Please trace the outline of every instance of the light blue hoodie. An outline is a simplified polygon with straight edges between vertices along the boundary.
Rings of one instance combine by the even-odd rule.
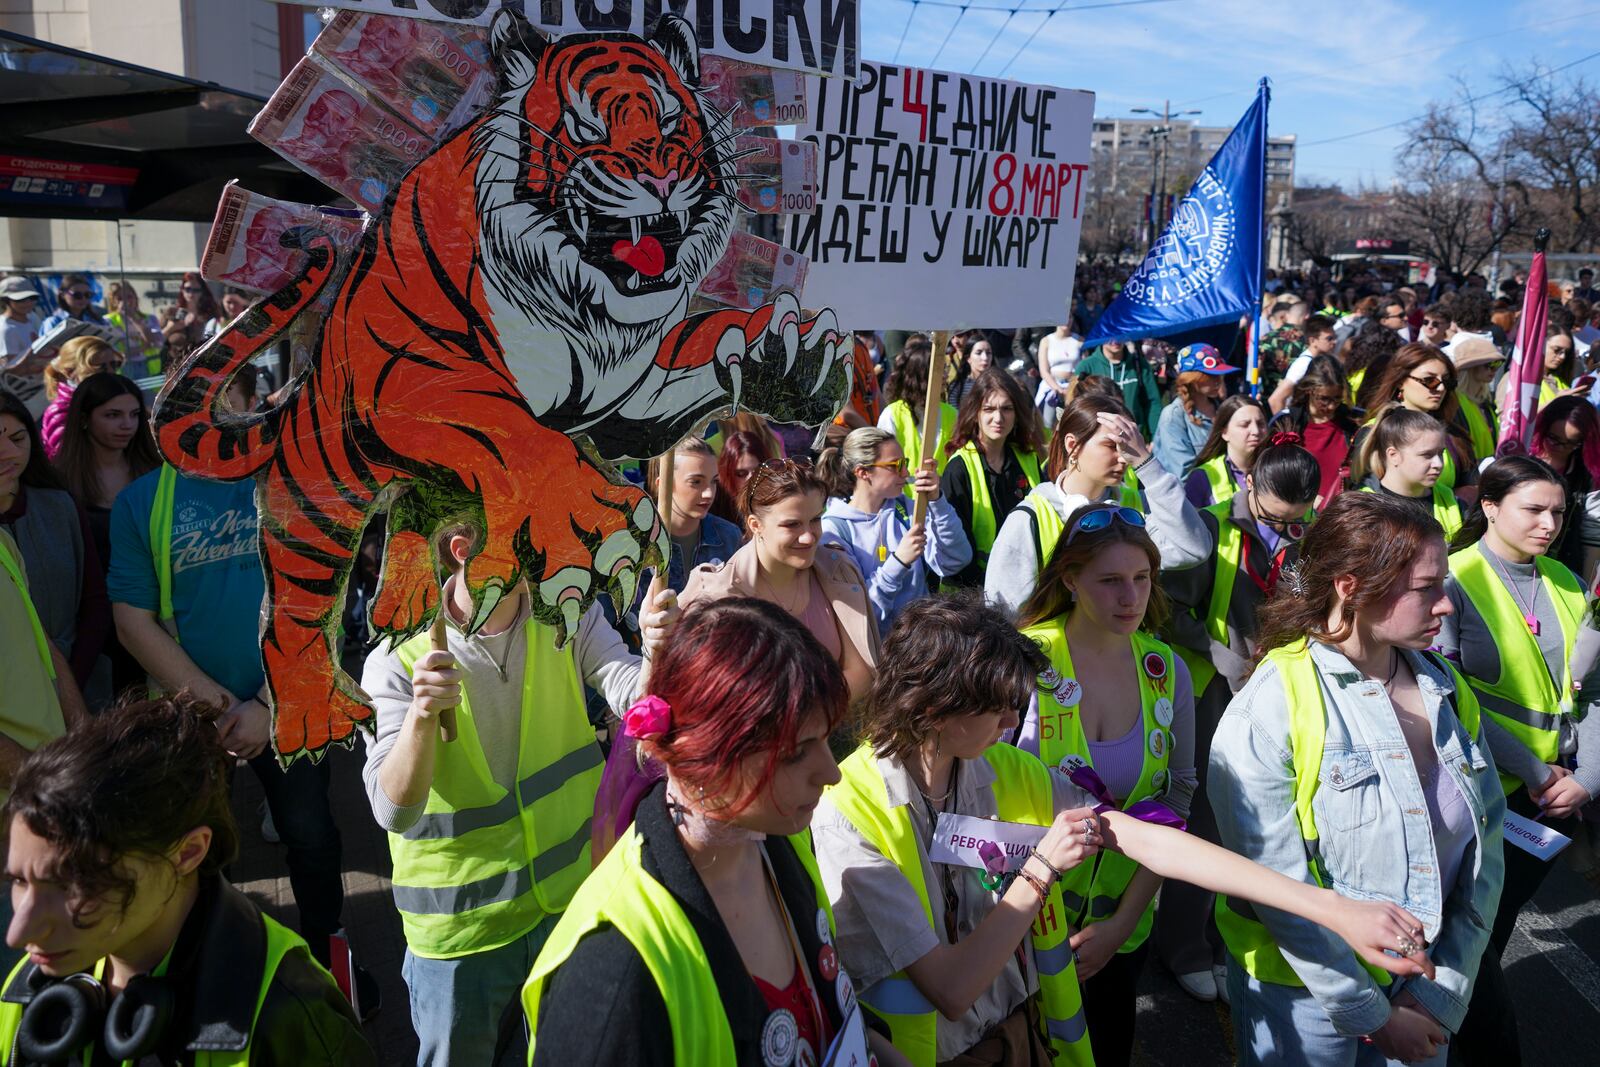
[[[943,578],[958,574],[972,560],[972,548],[953,509],[942,497],[930,503],[926,522],[927,538],[922,560],[909,568],[893,553],[910,526],[910,503],[899,493],[884,504],[875,515],[861,511],[843,498],[831,499],[823,516],[823,541],[837,543],[849,549],[867,582],[868,594],[881,635],[886,634],[901,608],[927,593],[924,565]]]

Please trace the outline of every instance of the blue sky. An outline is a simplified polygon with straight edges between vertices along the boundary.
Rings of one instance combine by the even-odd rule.
[[[898,48],[903,63],[1095,91],[1099,116],[1125,116],[1135,107],[1199,108],[1199,123],[1230,125],[1248,106],[1259,76],[1273,80],[1272,133],[1299,135],[1298,181],[1334,181],[1353,189],[1361,181],[1388,184],[1401,129],[1369,130],[1416,116],[1432,101],[1493,90],[1507,64],[1522,70],[1535,58],[1552,68],[1599,51],[1600,2],[1555,6],[1530,1],[1450,0],[1428,4],[1390,0],[1342,0],[1308,7],[1279,0],[1157,0],[1107,7],[1108,0],[938,0],[970,3],[969,11],[919,1],[908,28],[909,0],[870,0],[862,5],[863,56],[889,62]],[[1567,74],[1600,80],[1600,56],[1574,66]],[[1063,8],[1028,42],[1048,10]],[[1493,111],[1503,97],[1479,103],[1480,114]]]

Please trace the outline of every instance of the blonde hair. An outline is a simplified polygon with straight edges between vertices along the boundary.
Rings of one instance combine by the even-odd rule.
[[[690,435],[680,440],[673,448],[673,456],[702,456],[715,460],[716,454],[707,441],[700,436]],[[646,468],[646,488],[654,496],[657,492],[661,461],[660,457],[654,457],[648,461]]]
[[[110,351],[115,355],[117,350],[99,337],[81,336],[68,341],[60,349],[58,355],[45,367],[44,374],[47,396],[51,400],[55,400],[61,384],[78,382],[91,367],[91,359],[102,349]]]
[[[827,448],[821,453],[816,467],[817,473],[828,485],[830,494],[848,500],[855,491],[856,471],[877,461],[877,452],[882,445],[896,440],[893,434],[868,426],[852,430],[844,439],[840,446]]]

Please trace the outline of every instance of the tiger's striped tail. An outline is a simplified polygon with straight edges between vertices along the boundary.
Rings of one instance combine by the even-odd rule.
[[[318,297],[333,276],[337,258],[334,242],[325,232],[301,230],[284,234],[284,244],[297,243],[308,255],[307,265],[292,283],[248,309],[239,319],[195,350],[170,376],[155,400],[150,421],[163,457],[180,471],[215,481],[238,481],[254,476],[270,462],[275,452],[282,406],[245,415],[220,409],[226,389],[242,367],[275,339]]]

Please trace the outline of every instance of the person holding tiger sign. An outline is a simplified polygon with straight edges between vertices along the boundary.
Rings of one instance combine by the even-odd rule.
[[[1377,966],[1408,975],[1427,972],[1425,960],[1392,958],[1382,951],[1401,937],[1420,937],[1420,924],[1396,905],[1359,902],[1280,876],[1176,829],[1143,820],[1149,809],[1111,804],[1093,778],[1045,767],[1033,754],[1000,741],[1014,729],[1051,666],[1036,646],[977,598],[931,597],[907,607],[885,641],[877,679],[862,718],[863,744],[834,772],[842,778],[824,793],[812,826],[818,868],[836,926],[839,959],[870,1015],[887,1024],[895,1048],[916,1067],[1083,1066],[1098,1062],[1089,1045],[1098,1016],[1084,1009],[1077,968],[1090,939],[1070,927],[1069,899],[1095,881],[1111,850],[1160,876],[1183,878],[1219,892],[1238,893],[1325,925]],[[987,839],[960,858],[937,852],[936,832],[955,849],[961,826],[981,825],[987,837],[997,817],[1036,844],[1015,849],[1011,862]]]
[[[628,706],[640,694],[645,672],[596,605],[590,607],[571,642],[558,649],[554,628],[531,618],[526,587],[502,599],[474,633],[464,632],[473,610],[464,570],[482,534],[469,524],[455,524],[435,535],[436,550],[452,574],[443,589],[447,649],[432,649],[426,630],[392,649],[382,645],[368,657],[362,680],[377,709],[377,733],[369,740],[363,778],[374,817],[387,834],[394,864],[393,891],[407,945],[403,970],[419,1045],[418,1063],[427,1067],[474,1067],[497,1062],[516,1035],[500,1032],[500,1023],[556,921],[590,869],[590,832],[603,758],[585,703],[583,685],[594,687],[614,709]],[[639,625],[647,655],[660,649],[678,618],[674,594],[669,587],[641,606]],[[440,712],[454,708],[459,737],[441,742]]]

